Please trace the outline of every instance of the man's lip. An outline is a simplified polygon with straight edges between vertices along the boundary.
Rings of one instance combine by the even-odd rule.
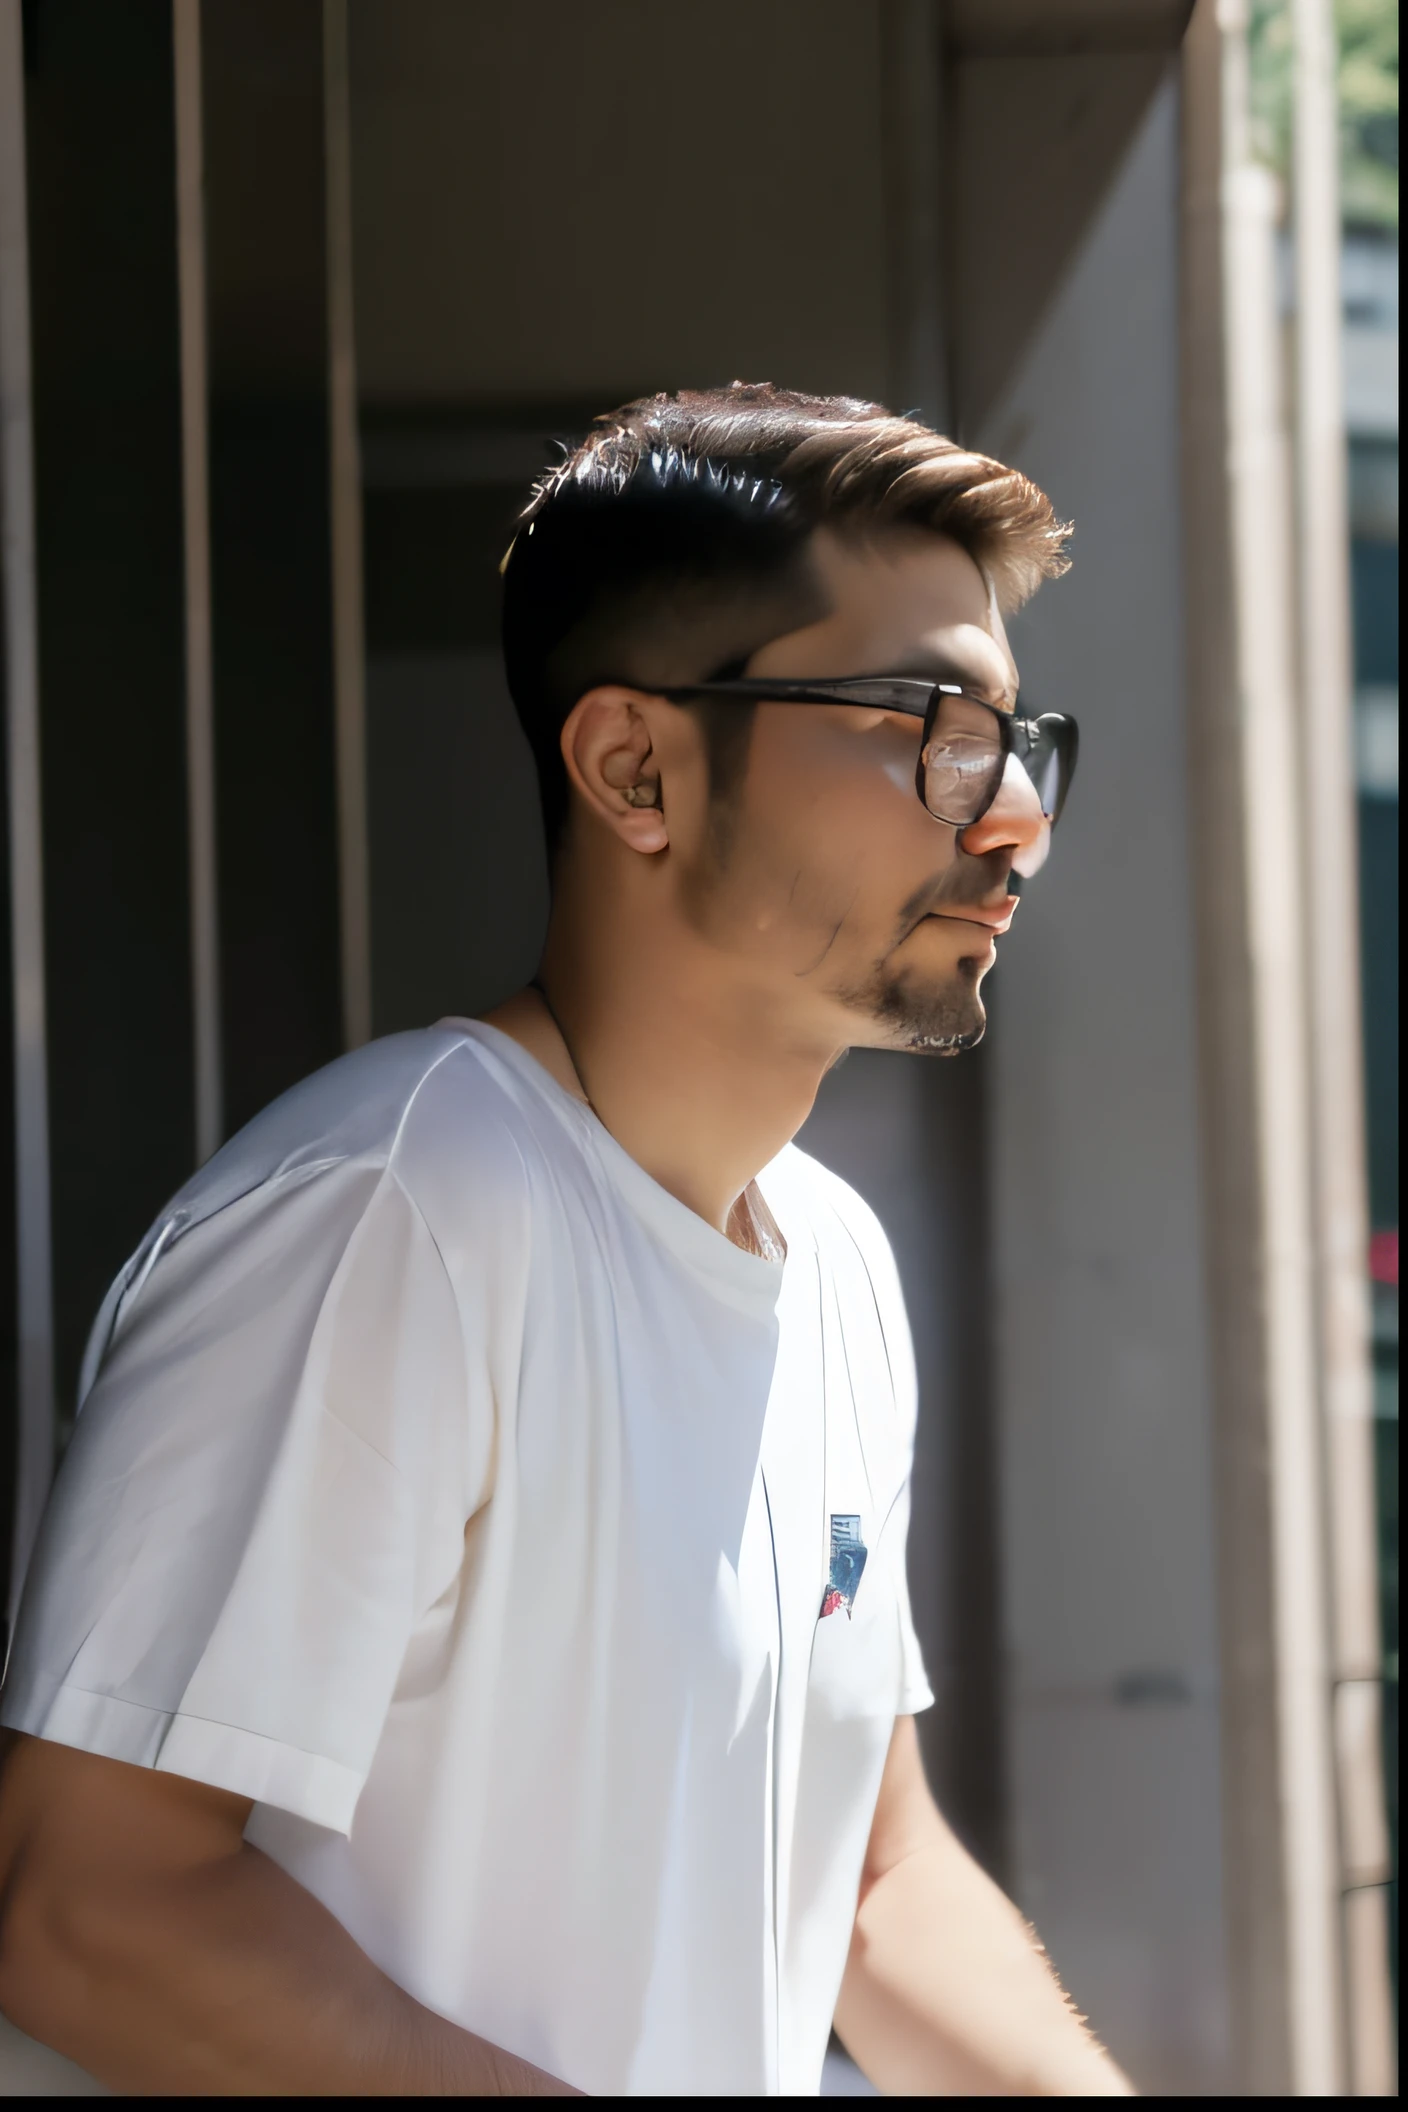
[[[1010,928],[1019,898],[1009,898],[1003,909],[985,912],[980,909],[934,911],[929,914],[947,920],[962,921],[988,929],[996,936],[1004,933]]]

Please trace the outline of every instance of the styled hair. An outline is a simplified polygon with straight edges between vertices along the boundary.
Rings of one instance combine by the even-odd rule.
[[[811,535],[821,526],[858,534],[902,525],[953,537],[983,570],[1004,613],[1067,568],[1068,526],[1058,521],[1046,496],[1022,474],[872,403],[736,382],[728,388],[649,397],[598,418],[587,437],[534,485],[503,566],[503,642],[509,688],[537,766],[549,847],[560,838],[568,807],[568,783],[560,749],[561,727],[578,698],[602,682],[678,686],[737,674],[763,644],[825,613],[805,556]],[[747,714],[735,709],[727,721],[706,713],[713,792],[727,764],[737,766]]]

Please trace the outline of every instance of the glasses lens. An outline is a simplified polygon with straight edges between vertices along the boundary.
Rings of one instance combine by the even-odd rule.
[[[943,696],[922,754],[924,802],[933,817],[957,827],[974,821],[991,801],[1005,765],[1001,739],[994,715],[963,697]]]

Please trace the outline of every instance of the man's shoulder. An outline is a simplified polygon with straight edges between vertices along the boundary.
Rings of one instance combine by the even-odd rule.
[[[150,1315],[170,1301],[213,1299],[217,1283],[228,1287],[279,1274],[317,1290],[363,1227],[386,1219],[377,1202],[399,1193],[441,1253],[510,1263],[523,1244],[513,1239],[513,1225],[526,1223],[524,1158],[532,1111],[531,1081],[516,1076],[474,1024],[447,1023],[370,1042],[294,1085],[242,1128],[172,1198],[112,1283],[93,1326],[79,1386],[85,1397],[109,1348],[142,1311]]]
[[[252,1119],[191,1178],[164,1215],[184,1229],[211,1218],[261,1188],[312,1179],[335,1168],[392,1169],[412,1192],[431,1175],[471,1176],[474,1190],[497,1187],[521,1171],[521,1150],[514,1133],[527,1131],[532,1096],[474,1023],[446,1022],[433,1027],[386,1036],[352,1051],[297,1083]]]

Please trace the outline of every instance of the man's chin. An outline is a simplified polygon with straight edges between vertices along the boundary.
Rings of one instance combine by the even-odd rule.
[[[987,1016],[975,983],[965,977],[940,990],[917,990],[912,979],[879,981],[852,1001],[855,1009],[868,1012],[880,1030],[880,1045],[893,1049],[938,1056],[956,1055],[979,1044],[986,1030]]]
[[[986,1029],[985,1015],[974,1024],[962,1029],[951,1031],[937,1031],[916,1027],[901,1045],[907,1052],[938,1056],[953,1056],[973,1048],[983,1039]]]

